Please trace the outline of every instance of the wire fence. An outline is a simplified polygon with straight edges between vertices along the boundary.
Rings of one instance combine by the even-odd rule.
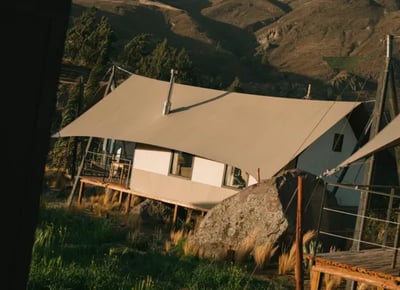
[[[326,206],[323,201],[321,208],[320,219],[318,223],[318,233],[319,239],[323,235],[333,238],[342,240],[346,242],[351,250],[357,249],[360,250],[376,248],[385,248],[392,249],[394,254],[394,262],[399,248],[400,212],[400,186],[391,186],[373,185],[369,186],[361,185],[337,184],[326,183],[326,186],[341,187],[349,190],[355,194],[367,194],[368,204],[365,214],[360,214],[360,211],[356,209],[343,207],[337,208]],[[322,222],[327,216],[334,217],[335,221],[351,220],[354,227],[350,230],[342,231],[333,231],[322,227]],[[349,224],[343,224],[344,227]]]

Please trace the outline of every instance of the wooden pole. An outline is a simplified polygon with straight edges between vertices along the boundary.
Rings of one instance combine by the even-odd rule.
[[[392,36],[387,34],[387,53],[383,71],[382,71],[377,91],[376,99],[372,115],[372,122],[369,137],[370,140],[377,135],[381,128],[382,115],[383,113],[388,87],[388,80],[390,76],[391,64],[391,48]],[[361,248],[361,243],[365,222],[364,218],[366,214],[369,197],[369,191],[361,191],[356,223],[353,236],[354,240],[352,247],[352,250],[359,251]],[[374,153],[368,159],[366,164],[364,184],[368,185],[372,185],[374,181],[376,162]]]
[[[259,184],[261,180],[260,173],[260,168],[258,168],[257,173],[257,180]]]
[[[79,191],[78,200],[79,205],[81,205],[83,196],[83,189],[84,185],[82,181],[80,183],[80,187]]]
[[[296,286],[296,290],[304,290],[303,275],[303,245],[302,238],[303,240],[302,233],[302,190],[302,177],[298,176],[297,210],[296,223],[296,265],[295,272]]]
[[[178,206],[179,205],[175,204],[172,223],[174,226],[177,218]]]
[[[128,194],[127,199],[126,197],[125,212],[127,215],[129,212],[131,202],[132,196],[132,194]]]

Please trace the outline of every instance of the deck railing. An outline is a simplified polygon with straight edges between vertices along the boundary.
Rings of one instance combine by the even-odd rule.
[[[396,265],[396,259],[399,248],[400,214],[400,186],[388,186],[370,185],[372,186],[358,185],[334,184],[327,183],[326,186],[333,186],[347,189],[356,194],[367,193],[369,200],[369,205],[366,211],[365,215],[359,215],[357,210],[348,210],[344,207],[335,208],[324,206],[324,198],[323,198],[317,233],[318,236],[323,235],[338,239],[342,239],[347,242],[358,243],[360,249],[383,248],[387,248],[392,249],[394,253],[392,264],[393,269]],[[355,228],[352,232],[334,232],[321,228],[322,221],[327,214],[334,215],[343,215],[356,221]]]
[[[81,176],[94,177],[98,177],[103,178],[104,181],[116,183],[127,187],[129,182],[132,164],[132,160],[123,158],[114,154],[102,153],[94,152],[91,151],[87,152],[82,171]]]

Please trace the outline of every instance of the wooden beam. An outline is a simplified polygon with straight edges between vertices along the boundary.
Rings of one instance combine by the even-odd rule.
[[[84,182],[81,181],[80,184],[80,186],[78,198],[78,204],[80,205],[82,203],[83,193]]]
[[[384,68],[381,73],[380,82],[379,81],[373,113],[369,139],[370,140],[377,135],[381,128],[381,121],[387,93],[388,81],[390,75],[391,65],[391,45],[392,37],[387,34],[387,51]],[[367,191],[361,191],[356,223],[353,237],[354,241],[352,248],[354,250],[359,251],[361,247],[360,244],[364,227],[365,217],[367,209],[369,192]],[[364,184],[370,185],[374,182],[375,168],[376,166],[374,153],[368,159],[366,164]]]
[[[321,290],[322,288],[322,281],[321,272],[319,271],[317,271],[312,268],[311,267],[310,276],[310,289],[313,290]]]
[[[395,280],[387,280],[377,276],[372,276],[368,274],[360,272],[354,271],[349,270],[349,268],[342,268],[326,265],[322,265],[316,264],[311,267],[311,271],[314,273],[315,272],[325,273],[338,276],[346,279],[368,284],[376,287],[380,287],[389,290],[398,290],[400,286],[396,282]],[[316,288],[312,288],[312,290],[318,289]]]
[[[176,203],[174,209],[173,217],[172,221],[173,225],[175,224],[177,216],[178,206]]]
[[[192,215],[192,211],[194,210],[190,209],[187,209],[187,213],[185,223],[185,225],[188,225],[190,222]]]
[[[299,175],[297,179],[298,180],[297,201],[297,206],[296,229],[296,266],[295,270],[296,286],[296,290],[304,290],[303,264],[303,247],[302,238],[303,240],[302,231],[302,208],[303,210],[302,202],[303,194],[302,177]]]
[[[132,197],[131,193],[130,195],[129,193],[126,200],[125,209],[125,213],[129,213],[130,206]]]
[[[122,204],[123,192],[124,191],[119,191],[119,199],[118,204],[121,205]]]

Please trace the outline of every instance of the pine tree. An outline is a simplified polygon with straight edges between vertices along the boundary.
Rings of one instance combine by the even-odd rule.
[[[153,38],[155,38],[150,34],[139,34],[130,40],[124,47],[122,51],[118,57],[118,61],[123,67],[129,71],[137,73],[139,68],[143,62],[143,59],[149,55],[150,55],[155,46],[155,42]]]

